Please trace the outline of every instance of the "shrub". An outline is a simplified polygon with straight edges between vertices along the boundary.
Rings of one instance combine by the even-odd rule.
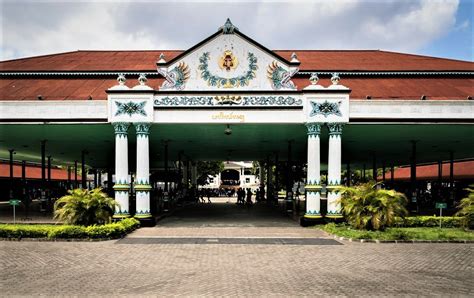
[[[62,226],[58,226],[53,229],[49,229],[47,237],[51,239],[58,239],[56,238],[65,239],[76,239],[87,238],[86,227],[80,226],[75,226],[66,225]]]
[[[474,188],[473,190],[474,185],[470,185],[469,188],[464,189],[469,192],[467,197],[462,199],[459,204],[458,206],[460,209],[456,214],[457,216],[461,216],[462,218],[462,225],[463,227],[473,229],[474,227]]]
[[[133,218],[128,218],[116,223],[114,223],[103,225],[81,226],[69,225],[36,225],[14,224],[0,224],[0,238],[38,238],[61,239],[112,239],[119,238],[136,229],[140,225],[139,221]]]
[[[46,238],[51,227],[46,225],[22,225],[4,224],[0,224],[0,238],[20,238],[24,237],[35,238]]]
[[[459,227],[462,226],[462,217],[442,216],[444,217],[430,216],[414,216],[410,217],[404,217],[406,218],[397,217],[395,220],[395,225],[403,227],[438,227],[441,219],[442,227],[447,228]]]
[[[394,225],[397,216],[404,217],[407,213],[405,207],[407,200],[404,194],[393,190],[377,189],[377,183],[370,182],[354,187],[345,187],[341,189],[341,201],[342,211],[350,225],[357,229],[378,230],[382,230],[390,226]]]
[[[114,199],[110,198],[98,188],[92,190],[82,189],[76,189],[68,191],[68,195],[62,197],[54,203],[54,218],[62,221],[67,224],[80,225],[86,226],[96,224],[103,224],[110,223],[115,208],[119,205]]]

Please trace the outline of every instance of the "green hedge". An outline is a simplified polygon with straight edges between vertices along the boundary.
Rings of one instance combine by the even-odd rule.
[[[474,232],[465,230],[458,228],[444,228],[440,229],[436,227],[398,227],[388,228],[383,231],[377,231],[357,230],[345,224],[338,224],[330,223],[319,228],[329,233],[342,237],[354,239],[367,239],[390,240],[422,240],[441,241],[448,240],[455,241],[474,240]]]
[[[38,225],[16,224],[0,224],[0,238],[14,238],[18,239],[23,238],[37,238],[60,239],[112,239],[119,238],[134,230],[139,227],[139,221],[133,218],[128,218],[116,223],[114,223],[103,225],[83,226],[63,225]]]
[[[405,217],[404,219],[400,218],[396,218],[395,226],[404,227],[439,227],[440,217],[434,216],[414,216],[410,217]],[[457,227],[462,227],[462,217],[443,216],[441,219],[442,227],[448,227],[446,228]]]

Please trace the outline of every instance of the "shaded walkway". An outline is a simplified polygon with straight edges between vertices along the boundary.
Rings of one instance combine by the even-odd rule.
[[[207,203],[191,204],[177,210],[174,213],[158,222],[155,227],[147,228],[141,228],[126,237],[129,238],[211,238],[220,238],[253,238],[282,239],[321,238],[333,238],[324,232],[317,229],[300,227],[297,221],[293,220],[278,208],[273,206],[269,206],[265,203],[261,203],[255,204],[251,207],[240,206],[235,204],[235,198],[231,198],[229,203],[227,198],[212,198],[213,203],[209,204]]]
[[[203,203],[187,205],[176,211],[171,215],[158,222],[157,226],[164,227],[294,227],[299,224],[282,213],[277,208],[269,206],[265,203],[259,203],[249,207],[239,205],[235,204],[235,198],[232,198],[227,204],[228,198],[212,198],[213,204]]]

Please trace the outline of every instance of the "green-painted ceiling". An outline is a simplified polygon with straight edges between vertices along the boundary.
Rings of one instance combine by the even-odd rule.
[[[270,155],[273,160],[277,151],[280,160],[287,160],[288,141],[291,141],[292,160],[306,161],[306,127],[302,125],[274,124],[239,124],[231,125],[232,135],[224,135],[225,125],[207,124],[168,124],[166,125],[153,125],[150,137],[151,167],[159,167],[163,164],[165,140],[169,145],[169,160],[177,160],[179,151],[193,160],[261,160]],[[455,158],[474,158],[474,125],[464,124],[349,124],[344,127],[342,138],[343,154],[343,163],[349,162],[356,167],[365,163],[370,168],[374,154],[378,164],[408,164],[411,151],[411,140],[417,140],[417,160],[421,162],[436,161],[440,158],[448,160],[450,150],[454,151]],[[106,168],[114,165],[114,133],[111,124],[2,124],[0,128],[0,158],[8,159],[8,149],[16,149],[15,160],[40,161],[40,141],[46,139],[47,155],[53,156],[53,164],[71,163],[81,159],[81,150],[87,150],[86,163],[94,167]],[[130,168],[134,169],[135,143],[135,135],[131,126],[129,137]],[[324,128],[321,143],[321,158],[323,165],[327,160],[327,132]]]

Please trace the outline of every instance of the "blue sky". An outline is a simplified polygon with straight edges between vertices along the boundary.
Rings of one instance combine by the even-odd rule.
[[[473,0],[340,0],[324,1],[320,0],[266,1],[168,1],[113,1],[109,0],[95,1],[69,1],[45,0],[41,1],[9,0],[0,0],[1,18],[0,60],[78,50],[115,50],[136,49],[149,50],[172,49],[186,49],[214,32],[230,17],[235,25],[243,32],[271,49],[379,49],[473,61]]]
[[[463,60],[474,61],[473,28],[473,18],[474,0],[462,0],[459,5],[456,14],[456,25],[451,31],[421,48],[418,52],[426,55],[446,57]]]

